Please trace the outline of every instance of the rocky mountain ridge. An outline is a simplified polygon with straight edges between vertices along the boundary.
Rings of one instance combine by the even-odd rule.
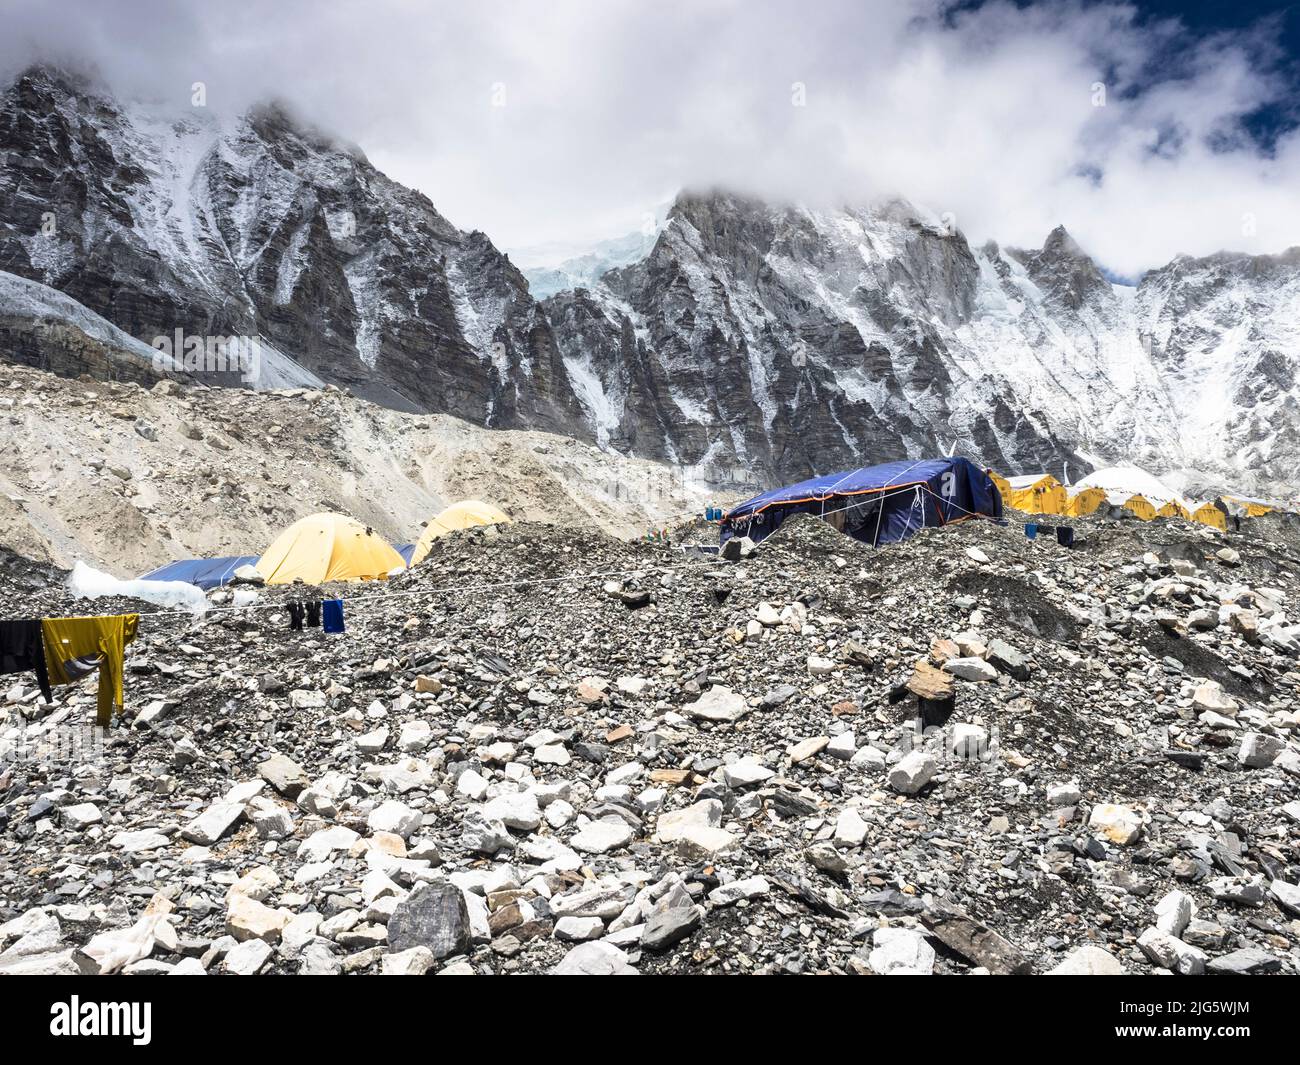
[[[682,193],[645,254],[592,280],[593,265],[545,279],[545,289],[583,280],[538,302],[521,272],[484,234],[460,232],[423,196],[378,173],[358,149],[304,126],[275,104],[227,122],[200,108],[178,121],[42,66],[25,73],[0,98],[0,341],[6,358],[64,372],[153,381],[141,357],[157,335],[252,336],[262,345],[263,387],[335,383],[388,407],[447,413],[489,427],[542,429],[688,468],[717,484],[773,484],[852,465],[954,450],[1007,472],[1079,473],[1112,461],[1140,464],[1173,481],[1283,497],[1295,488],[1300,444],[1300,253],[1179,257],[1131,287],[1114,285],[1062,227],[1035,250],[970,245],[959,229],[899,199],[830,212],[770,204],[718,191]],[[115,348],[110,329],[122,330],[134,343]]]
[[[482,233],[461,233],[425,197],[386,178],[356,149],[300,124],[280,105],[267,105],[229,122],[200,107],[180,119],[143,107],[126,108],[93,86],[48,68],[35,68],[19,78],[0,99],[0,203],[0,270],[59,289],[145,345],[181,329],[186,336],[252,336],[308,376],[347,386],[359,395],[399,409],[445,412],[489,426],[568,430],[581,419],[545,322],[519,273]]]

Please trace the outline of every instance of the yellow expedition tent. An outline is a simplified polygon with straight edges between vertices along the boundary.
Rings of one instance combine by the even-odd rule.
[[[1223,531],[1227,529],[1227,517],[1224,511],[1212,502],[1206,502],[1195,506],[1191,515],[1192,519]]]
[[[1094,513],[1106,500],[1106,492],[1099,488],[1093,487],[1078,489],[1067,489],[1066,505],[1064,513],[1069,516],[1085,516]]]
[[[1035,514],[1066,514],[1067,497],[1065,487],[1049,473],[1005,478],[1008,488],[1002,491],[1004,504],[1026,513]]]
[[[280,534],[257,561],[256,568],[268,584],[287,584],[299,579],[311,585],[330,581],[384,579],[393,571],[406,568],[404,560],[384,539],[354,519],[344,515],[326,512],[312,515],[295,522]]]
[[[464,500],[449,506],[428,522],[415,547],[410,564],[415,565],[427,556],[434,540],[448,533],[474,527],[508,523],[511,519],[497,507],[477,500]]]
[[[1123,508],[1128,510],[1140,519],[1146,521],[1154,520],[1157,513],[1156,507],[1148,500],[1144,496],[1135,494],[1129,497],[1120,504]]]
[[[1256,517],[1272,512],[1275,508],[1261,500],[1255,499],[1249,497],[1223,496],[1222,499],[1234,512],[1241,511],[1243,516]]]

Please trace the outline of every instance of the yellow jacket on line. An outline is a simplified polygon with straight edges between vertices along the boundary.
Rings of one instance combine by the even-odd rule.
[[[106,726],[110,723],[114,706],[120,715],[124,707],[123,684],[123,664],[125,647],[135,639],[138,630],[139,614],[100,617],[42,618],[42,631],[46,664],[51,685],[72,684],[86,675],[85,669],[74,668],[74,660],[86,658],[97,659],[99,672],[96,724]]]

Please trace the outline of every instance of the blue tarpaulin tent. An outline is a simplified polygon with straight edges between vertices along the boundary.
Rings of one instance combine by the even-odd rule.
[[[162,581],[184,581],[205,590],[225,585],[232,579],[235,569],[245,564],[252,565],[256,564],[260,556],[234,556],[222,558],[183,560],[175,561],[143,575],[139,579]],[[408,566],[416,545],[412,543],[394,545],[394,549],[400,554]]]
[[[225,558],[181,560],[175,561],[141,576],[141,580],[174,581],[187,582],[205,590],[224,585],[232,579],[235,570],[242,565],[254,565],[260,556],[234,556]]]
[[[1002,497],[986,472],[963,458],[947,457],[934,459],[906,460],[812,478],[797,484],[768,491],[739,504],[724,516],[721,531],[722,543],[732,536],[748,535],[756,543],[772,533],[792,513],[808,513],[820,516],[848,535],[874,545],[902,540],[925,528],[947,525],[975,516],[1001,518]]]

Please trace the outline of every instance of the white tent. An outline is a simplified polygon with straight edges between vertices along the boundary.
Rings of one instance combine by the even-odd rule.
[[[1114,466],[1096,471],[1079,480],[1072,488],[1076,491],[1089,487],[1101,488],[1105,492],[1109,503],[1120,506],[1136,495],[1142,496],[1158,509],[1170,501],[1178,502],[1190,510],[1195,508],[1178,493],[1161,482],[1154,476],[1135,466]]]

